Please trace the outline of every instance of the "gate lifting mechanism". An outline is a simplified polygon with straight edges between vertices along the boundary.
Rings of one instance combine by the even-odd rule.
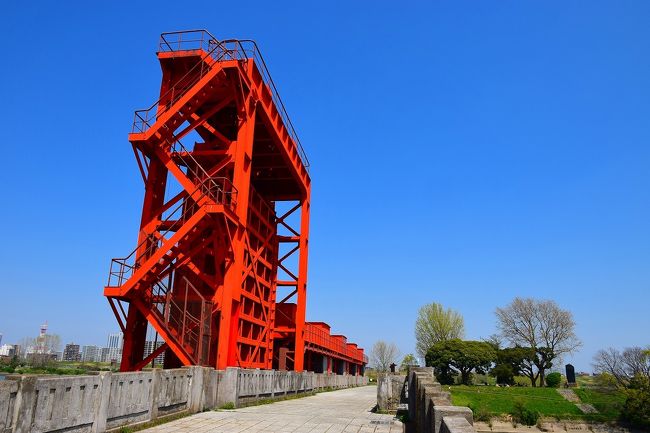
[[[105,294],[124,335],[121,371],[140,370],[165,351],[165,368],[193,365],[271,369],[362,374],[367,360],[362,350],[339,335],[331,335],[329,326],[321,322],[305,322],[306,288],[310,187],[309,162],[254,40],[218,40],[205,30],[162,33],[157,54],[162,70],[160,98],[147,109],[136,111],[129,138],[145,185],[144,201],[137,247],[127,257],[112,259]],[[145,357],[145,342],[148,325],[154,329],[165,343]]]

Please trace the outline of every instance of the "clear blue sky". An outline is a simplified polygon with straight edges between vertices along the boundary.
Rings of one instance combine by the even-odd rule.
[[[0,90],[3,153],[0,270],[0,330],[8,343],[36,333],[43,320],[66,341],[100,345],[117,326],[102,293],[111,257],[123,255],[134,248],[143,188],[127,137],[134,111],[155,101],[161,73],[154,53],[160,32],[204,27],[220,38],[254,38],[259,44],[312,162],[313,184],[308,319],[329,321],[335,330],[368,348],[378,337],[397,342],[403,353],[414,351],[413,325],[418,306],[435,300],[464,314],[468,339],[487,337],[495,331],[494,310],[517,296],[548,298],[573,311],[584,348],[571,359],[579,370],[589,370],[592,354],[601,347],[649,344],[650,320],[650,1],[510,1],[348,2],[308,5],[303,2],[64,2],[8,1],[2,7]]]

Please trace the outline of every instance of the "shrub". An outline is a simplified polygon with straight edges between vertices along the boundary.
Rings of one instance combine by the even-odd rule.
[[[475,421],[489,422],[491,418],[491,415],[484,404],[470,404],[469,407],[473,413],[473,417]]]
[[[513,409],[511,414],[513,421],[529,426],[533,426],[537,424],[540,414],[536,411],[534,411],[526,407],[522,401],[516,400],[513,405]]]
[[[545,379],[547,387],[556,388],[559,386],[562,380],[562,376],[561,373],[557,372],[553,372],[553,373],[548,374]]]
[[[645,429],[650,429],[650,381],[646,378],[635,378],[626,391],[627,398],[625,403],[621,412],[621,419],[627,422],[633,426]]]

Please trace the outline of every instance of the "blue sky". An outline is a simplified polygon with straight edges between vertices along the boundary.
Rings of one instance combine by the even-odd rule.
[[[404,354],[414,351],[413,323],[419,306],[435,300],[464,314],[468,339],[487,337],[495,331],[494,310],[518,295],[552,299],[573,312],[584,348],[570,359],[579,370],[589,370],[592,355],[600,348],[648,344],[650,290],[650,30],[648,1],[518,1],[342,2],[322,4],[255,2],[21,2],[9,0],[0,13],[3,18],[0,117],[4,155],[0,181],[3,186],[3,246],[0,250],[0,332],[8,343],[36,333],[43,320],[66,341],[100,345],[117,326],[102,293],[111,257],[125,255],[135,245],[143,188],[127,137],[134,110],[148,106],[156,97],[161,74],[154,53],[160,32],[205,27],[218,37],[257,39],[312,163],[313,186],[307,319],[325,321],[366,348],[379,338],[396,342]]]

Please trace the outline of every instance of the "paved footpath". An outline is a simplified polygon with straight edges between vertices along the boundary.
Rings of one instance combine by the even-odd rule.
[[[259,432],[330,433],[338,432],[355,433],[401,433],[403,429],[402,424],[391,415],[376,414],[369,411],[376,405],[376,386],[364,386],[360,387],[322,393],[312,396],[269,404],[233,410],[210,411],[197,414],[145,430],[148,433],[223,432],[240,432],[255,433]]]

